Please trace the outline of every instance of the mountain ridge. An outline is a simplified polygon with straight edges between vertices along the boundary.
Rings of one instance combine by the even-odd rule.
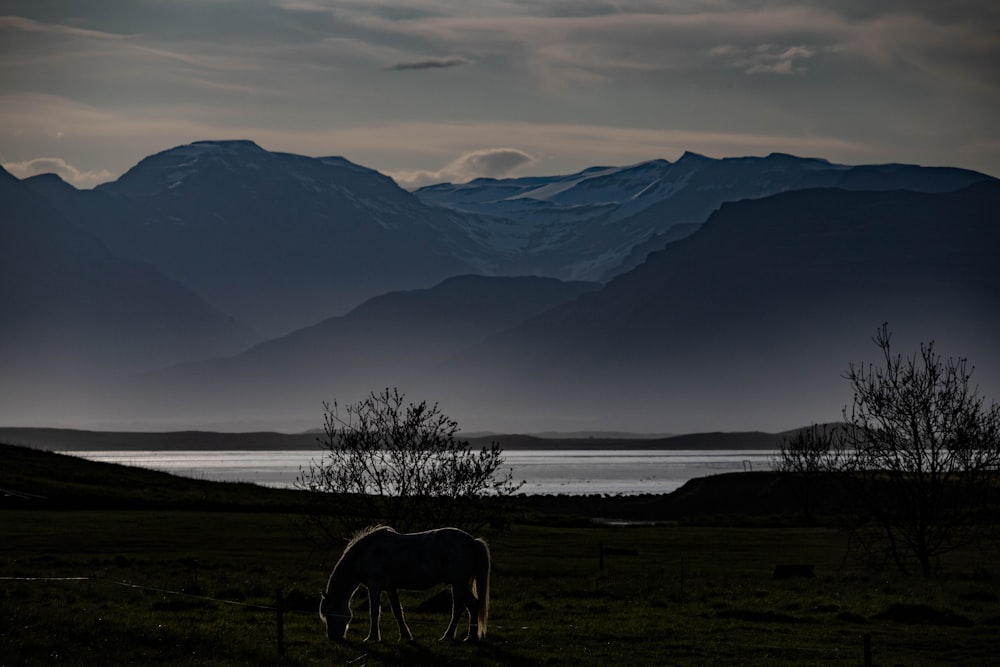
[[[422,203],[377,172],[338,157],[312,158],[268,151],[251,142],[198,142],[152,155],[116,182],[90,191],[79,191],[51,176],[19,180],[1,173],[0,187],[27,194],[65,229],[94,240],[109,261],[158,274],[219,316],[219,301],[268,325],[262,335],[213,355],[191,352],[187,358],[137,364],[138,374],[72,377],[48,376],[54,392],[24,399],[15,386],[3,419],[30,413],[41,419],[87,417],[91,423],[254,423],[299,424],[313,421],[322,399],[353,400],[385,386],[397,386],[415,398],[434,398],[472,430],[719,430],[711,421],[773,431],[777,408],[763,399],[783,402],[791,420],[835,417],[818,406],[844,404],[833,389],[847,362],[862,357],[874,327],[889,319],[909,344],[918,336],[940,339],[993,373],[999,286],[991,250],[997,246],[998,180],[974,172],[903,165],[847,167],[784,154],[719,160],[688,153],[675,163],[653,160],[621,181],[619,168],[584,169],[569,189],[533,176],[532,191],[564,198],[571,213],[540,235],[528,234],[535,222],[456,212]],[[36,215],[1,201],[5,225],[38,232],[32,251],[11,257],[7,270],[30,255],[41,269],[4,280],[4,305],[30,301],[20,284],[41,287],[71,264],[98,266],[95,253],[59,251],[62,231],[29,224]],[[635,215],[610,223],[611,192],[644,199],[671,188],[676,192]],[[165,313],[159,327],[117,325],[123,348],[170,329],[173,318]],[[5,352],[29,366],[53,351],[75,352],[56,343],[33,355],[6,336]],[[98,368],[120,353],[108,338],[79,357]],[[760,189],[834,179],[839,187],[811,187],[746,198]],[[653,192],[647,174],[682,163],[686,170]],[[606,281],[566,281],[547,274],[607,271]],[[169,313],[156,296],[147,296],[139,311]],[[115,289],[143,290],[145,281],[127,277]],[[87,310],[92,300],[69,296],[66,307]],[[337,298],[349,293],[360,302],[334,307]],[[586,220],[596,205],[602,223]],[[594,189],[569,192],[592,180]],[[222,316],[222,330],[238,324]]]
[[[781,153],[717,159],[687,152],[674,162],[658,159],[622,167],[591,167],[571,175],[477,180],[461,185],[437,184],[408,193],[383,174],[340,157],[312,157],[266,150],[250,140],[204,141],[173,147],[142,159],[117,180],[84,192],[42,176],[24,181],[72,222],[101,239],[117,256],[147,263],[196,292],[214,306],[245,321],[269,338],[348,310],[373,296],[393,290],[430,286],[451,275],[478,273],[489,275],[538,275],[570,280],[604,281],[637,265],[648,254],[697,227],[722,203],[805,187],[834,186],[855,189],[910,189],[940,191],[994,178],[959,168],[906,165],[838,165],[819,158],[802,158]],[[482,203],[466,207],[452,198],[470,192]],[[487,195],[493,188],[509,190],[501,200]]]
[[[1000,335],[1000,268],[989,254],[1000,242],[1000,186],[993,182],[955,193],[859,192],[825,189],[796,191],[724,205],[695,233],[654,253],[635,269],[620,275],[598,290],[522,324],[457,357],[454,377],[485,376],[495,390],[469,403],[506,403],[510,413],[525,413],[544,396],[563,396],[557,405],[601,412],[635,415],[634,428],[656,428],[647,415],[663,412],[678,413],[676,430],[710,430],[713,405],[728,404],[727,411],[744,415],[744,426],[753,426],[783,402],[790,413],[809,413],[826,422],[838,416],[833,412],[817,412],[825,401],[835,411],[850,399],[835,388],[848,363],[873,356],[867,346],[875,329],[885,320],[897,329],[906,349],[933,338],[957,354],[979,360],[987,387],[1000,387],[1000,360],[991,341]],[[615,397],[600,387],[616,387]]]
[[[699,225],[723,203],[772,195],[784,191],[820,187],[866,190],[908,189],[942,193],[994,178],[973,171],[948,167],[926,167],[902,164],[866,165],[840,165],[821,158],[804,158],[782,153],[757,156],[710,158],[687,150],[676,162],[658,159],[621,167],[593,167],[565,176],[481,179],[464,184],[438,184],[417,189],[414,193],[422,201],[464,212],[517,220],[517,233],[522,238],[545,235],[545,229],[579,238],[563,247],[541,248],[527,253],[537,267],[549,264],[561,267],[547,274],[555,277],[606,280],[637,265],[650,252],[679,236],[674,227]],[[634,252],[641,246],[646,252]],[[609,236],[609,226],[616,232]]]
[[[595,283],[565,282],[550,278],[526,277],[489,277],[469,275],[450,278],[430,288],[394,292],[375,297],[347,313],[257,345],[234,356],[181,365],[145,374],[130,381],[121,402],[143,397],[146,404],[167,404],[172,412],[200,419],[213,412],[241,415],[245,420],[261,414],[317,414],[325,401],[354,401],[378,387],[403,386],[415,400],[434,384],[429,378],[456,350],[470,347],[488,336],[598,287]]]
[[[304,326],[353,306],[364,299],[393,289],[427,286],[451,275],[478,271],[477,264],[468,260],[476,243],[459,230],[448,212],[431,211],[385,176],[338,158],[313,158],[266,151],[249,141],[206,142],[172,148],[144,159],[116,181],[52,201],[75,224],[98,237],[119,257],[147,262],[253,326],[268,337]]]

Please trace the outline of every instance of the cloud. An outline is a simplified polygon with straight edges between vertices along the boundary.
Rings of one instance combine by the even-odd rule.
[[[749,48],[743,48],[728,44],[711,48],[708,55],[725,59],[727,66],[743,70],[747,74],[769,74],[782,75],[803,74],[807,73],[807,67],[801,62],[815,57],[821,50],[812,46],[799,45],[781,48],[768,43]]]
[[[413,189],[426,185],[444,182],[462,183],[481,177],[498,178],[510,177],[520,170],[534,165],[537,161],[533,155],[516,148],[492,148],[473,151],[462,155],[437,171],[422,170],[397,172],[390,174],[403,188]]]
[[[504,177],[523,167],[529,166],[535,163],[535,158],[530,154],[520,150],[511,148],[495,148],[471,152],[462,156],[451,165],[457,172],[492,177]]]
[[[113,175],[108,170],[88,171],[81,170],[59,157],[41,157],[25,161],[4,163],[3,167],[12,174],[21,179],[45,173],[53,173],[59,176],[64,180],[79,188],[87,189],[112,179]]]
[[[770,8],[767,12],[718,1],[710,7],[703,4],[665,3],[630,3],[613,12],[588,4],[574,6],[575,11],[566,11],[566,4],[541,4],[514,12],[494,4],[477,5],[477,10],[427,14],[404,21],[378,14],[355,15],[352,21],[387,40],[390,35],[420,42],[426,47],[486,57],[530,72],[546,85],[569,77],[572,81],[609,84],[620,80],[622,74],[646,75],[669,71],[697,71],[701,66],[705,43],[800,43],[804,34],[822,43],[841,37],[845,23],[833,12],[794,6]]]
[[[402,62],[383,68],[387,71],[400,71],[450,68],[465,65],[472,64],[472,60],[459,56],[451,56],[443,58],[436,58],[407,62]]]
[[[188,141],[234,135],[253,139],[269,148],[315,155],[338,154],[399,177],[459,180],[476,176],[490,165],[451,164],[485,146],[527,146],[537,162],[514,167],[525,173],[567,173],[592,164],[626,164],[657,157],[672,159],[687,149],[717,156],[783,151],[853,162],[873,160],[955,164],[1000,174],[996,113],[1000,84],[994,64],[1000,51],[1000,11],[993,4],[967,0],[942,5],[929,0],[833,1],[643,0],[523,3],[504,0],[458,3],[447,0],[255,0],[235,14],[228,2],[129,1],[129,13],[106,12],[86,3],[54,9],[46,3],[21,3],[20,16],[0,18],[0,121],[4,158],[13,162],[54,154],[75,165],[99,165],[118,174],[144,155]],[[463,67],[487,70],[482,77],[435,76],[406,75],[411,70]]]

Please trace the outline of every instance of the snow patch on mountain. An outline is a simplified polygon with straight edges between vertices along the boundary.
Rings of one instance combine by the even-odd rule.
[[[821,187],[853,189],[906,189],[947,192],[988,177],[979,173],[953,169],[940,171],[909,165],[874,165],[857,167],[835,164],[821,158],[802,158],[777,152],[764,157],[713,158],[687,151],[675,162],[659,159],[621,167],[598,166],[568,175],[498,179],[482,178],[461,184],[444,183],[420,188],[413,194],[424,203],[478,216],[467,221],[468,230],[489,247],[523,254],[523,266],[563,279],[602,279],[622,264],[636,244],[646,243],[676,225],[700,224],[723,203],[763,197],[790,190]]]

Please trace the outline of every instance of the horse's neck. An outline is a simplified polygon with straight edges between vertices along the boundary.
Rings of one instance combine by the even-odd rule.
[[[357,564],[356,554],[351,554],[348,550],[342,557],[335,566],[333,571],[329,579],[327,588],[329,596],[345,596],[351,592],[356,588],[360,581]]]

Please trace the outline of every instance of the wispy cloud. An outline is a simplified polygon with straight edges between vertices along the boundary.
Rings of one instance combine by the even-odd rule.
[[[741,47],[726,45],[714,47],[709,51],[710,55],[722,58],[727,66],[743,70],[747,74],[771,74],[780,75],[805,74],[808,68],[804,63],[818,54],[820,49],[810,46],[800,45],[785,47],[768,44],[751,47]]]
[[[995,111],[999,106],[1000,6],[975,0],[862,2],[841,0],[745,2],[741,0],[567,0],[454,2],[438,0],[245,0],[236,13],[231,2],[176,2],[129,0],[130,12],[106,12],[89,3],[23,3],[0,18],[0,138],[6,158],[19,162],[58,154],[83,170],[117,169],[175,143],[222,136],[251,138],[274,149],[317,154],[343,154],[382,171],[441,173],[458,158],[488,147],[518,146],[536,158],[520,170],[566,169],[677,155],[685,149],[718,155],[783,150],[852,161],[868,159],[954,163],[1000,175],[1000,128]],[[420,76],[428,70],[449,70],[445,76]]]
[[[397,63],[383,68],[388,71],[424,70],[433,69],[443,69],[472,64],[473,61],[467,58],[459,56],[451,56],[442,58],[433,58],[421,60]]]

